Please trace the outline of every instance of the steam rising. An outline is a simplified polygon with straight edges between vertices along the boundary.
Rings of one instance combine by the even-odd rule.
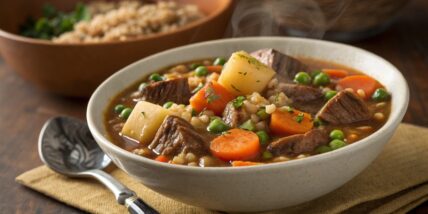
[[[339,1],[335,0],[240,0],[232,16],[228,34],[233,37],[256,36],[266,36],[289,35],[322,39],[325,33],[337,20],[352,0],[343,0]]]

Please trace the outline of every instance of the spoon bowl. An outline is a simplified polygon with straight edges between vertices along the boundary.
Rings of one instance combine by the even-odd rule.
[[[111,163],[111,159],[104,153],[95,141],[90,132],[86,123],[76,119],[68,117],[55,117],[46,122],[41,131],[41,133],[39,140],[39,153],[42,160],[45,164],[55,171],[68,176],[75,177],[82,176],[82,172],[95,169],[103,169]]]

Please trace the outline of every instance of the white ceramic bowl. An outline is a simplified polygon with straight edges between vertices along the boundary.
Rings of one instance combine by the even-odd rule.
[[[185,203],[215,210],[248,212],[270,210],[294,205],[314,199],[332,191],[346,183],[362,171],[374,160],[391,137],[406,112],[408,101],[408,87],[401,73],[392,65],[380,57],[364,50],[346,45],[324,41],[295,38],[265,37],[245,38],[229,39],[200,43],[173,49],[145,58],[123,69],[112,76],[99,86],[90,99],[87,111],[87,120],[91,131],[101,148],[109,155],[116,165],[151,189],[164,195]],[[239,50],[253,51],[262,48],[274,48],[289,55],[296,56],[310,57],[346,65],[357,69],[375,78],[385,86],[392,95],[392,110],[387,122],[381,129],[363,140],[343,148],[331,152],[293,161],[256,166],[235,168],[230,167],[210,168],[191,167],[160,163],[128,152],[111,143],[108,139],[105,126],[103,125],[104,113],[113,96],[143,77],[166,66],[197,59],[207,58],[219,56],[228,56],[233,52]]]

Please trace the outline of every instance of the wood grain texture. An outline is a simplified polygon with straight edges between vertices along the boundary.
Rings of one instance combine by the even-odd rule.
[[[62,98],[47,94],[33,87],[23,80],[0,60],[0,176],[0,207],[1,213],[81,213],[79,211],[21,186],[14,182],[14,178],[23,172],[42,164],[37,154],[37,140],[39,132],[44,122],[50,117],[61,114],[73,116],[84,119],[87,100],[72,99]],[[378,54],[391,62],[402,71],[409,84],[411,95],[409,109],[404,119],[406,122],[428,127],[428,0],[414,0],[403,10],[402,14],[397,21],[384,33],[373,38],[353,44]],[[428,213],[428,201],[411,212],[412,213]]]

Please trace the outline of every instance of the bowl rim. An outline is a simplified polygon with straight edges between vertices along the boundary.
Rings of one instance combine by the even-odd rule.
[[[223,174],[254,172],[261,170],[272,170],[284,167],[291,167],[303,164],[315,163],[326,159],[333,159],[338,156],[348,153],[353,150],[359,150],[371,143],[376,143],[377,139],[384,137],[388,131],[394,131],[401,121],[407,109],[409,100],[409,90],[407,82],[401,72],[393,65],[381,57],[375,54],[360,48],[345,44],[314,39],[287,37],[246,37],[244,38],[234,38],[214,40],[210,41],[191,44],[163,51],[145,58],[139,60],[129,65],[112,75],[99,85],[90,98],[87,108],[86,116],[88,125],[91,132],[95,138],[98,144],[102,144],[110,149],[119,154],[135,161],[161,169],[176,171],[186,171],[198,174],[208,174],[225,173]],[[382,127],[375,132],[365,138],[343,148],[326,153],[316,155],[301,159],[297,159],[290,161],[265,164],[261,165],[237,167],[195,167],[165,163],[160,162],[134,154],[119,147],[106,138],[96,127],[93,115],[95,102],[97,102],[98,94],[107,87],[112,79],[121,74],[131,71],[133,66],[139,63],[146,62],[163,55],[167,53],[180,53],[181,50],[196,48],[200,46],[211,45],[230,42],[231,43],[242,41],[251,41],[255,42],[269,40],[292,42],[303,42],[316,44],[320,44],[332,47],[336,47],[349,48],[362,53],[383,63],[390,68],[394,75],[396,75],[399,83],[404,87],[404,91],[398,93],[401,97],[402,102],[397,103],[392,109],[387,121]]]
[[[38,39],[22,36],[18,34],[12,33],[4,30],[0,28],[0,37],[16,41],[40,45],[53,46],[61,46],[59,47],[68,46],[79,46],[77,47],[86,46],[117,45],[115,44],[129,43],[149,41],[153,39],[162,38],[174,35],[174,34],[183,32],[194,29],[203,25],[209,22],[225,13],[232,6],[233,0],[222,0],[226,2],[220,7],[216,10],[207,16],[199,20],[190,23],[171,31],[157,33],[149,35],[143,36],[138,37],[123,41],[112,41],[92,43],[55,43],[49,40]]]

